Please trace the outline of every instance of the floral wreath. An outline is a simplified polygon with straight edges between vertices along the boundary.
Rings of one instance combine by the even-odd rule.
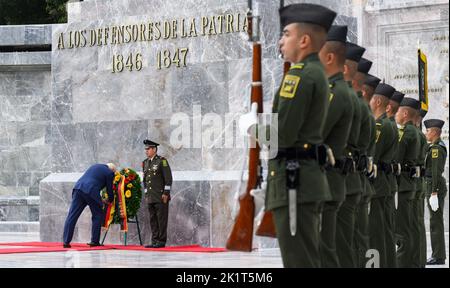
[[[129,168],[125,168],[115,174],[113,182],[113,188],[114,200],[110,204],[105,206],[104,209],[106,213],[103,228],[108,229],[110,224],[121,224],[121,230],[127,232],[128,230],[128,218],[134,218],[137,214],[141,204],[142,193],[140,176],[133,170]],[[105,189],[102,192],[102,199],[106,200],[108,199],[108,195]]]

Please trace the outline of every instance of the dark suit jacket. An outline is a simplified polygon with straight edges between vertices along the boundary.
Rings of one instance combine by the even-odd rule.
[[[103,164],[94,164],[89,168],[77,182],[74,187],[74,190],[79,190],[88,195],[101,205],[102,205],[102,200],[100,195],[100,191],[106,187],[108,195],[108,199],[113,199],[113,193],[112,186],[114,177],[114,173],[109,169],[107,165]]]

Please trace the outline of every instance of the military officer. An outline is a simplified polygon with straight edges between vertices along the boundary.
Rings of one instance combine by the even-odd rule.
[[[356,267],[356,254],[353,243],[355,225],[356,209],[361,197],[362,190],[360,174],[356,169],[356,165],[352,165],[353,169],[348,174],[346,180],[346,197],[338,212],[336,234],[336,244],[340,265],[344,268],[352,268]],[[354,111],[350,133],[345,153],[352,156],[354,162],[359,154],[359,147],[358,143],[360,134],[362,114],[361,109],[361,104],[355,91],[352,87],[352,82],[357,70],[358,64],[366,48],[347,42],[346,47],[346,58],[344,72],[344,78],[347,83]]]
[[[428,260],[427,265],[444,265],[446,257],[443,214],[444,204],[444,199],[447,193],[446,181],[442,174],[443,174],[447,156],[447,149],[444,142],[440,138],[442,132],[442,128],[445,122],[437,119],[429,119],[424,122],[426,129],[426,137],[429,144],[426,156],[425,165],[426,193],[426,197],[430,214],[430,229],[432,252],[432,257]]]
[[[327,42],[321,50],[319,54],[319,58],[324,66],[326,75],[328,76],[330,91],[329,100],[330,104],[323,132],[324,141],[332,150],[337,163],[333,166],[328,166],[326,173],[332,198],[331,201],[326,201],[323,206],[320,239],[320,245],[321,267],[328,268],[336,268],[340,267],[336,249],[336,222],[337,212],[341,204],[345,198],[345,177],[350,167],[351,159],[345,156],[344,150],[347,144],[353,117],[353,106],[349,93],[348,86],[344,79],[343,74],[345,59],[347,30],[347,26],[332,26],[328,34]]]
[[[376,123],[368,104],[363,97],[363,87],[373,62],[362,57],[358,64],[358,70],[354,78],[354,87],[359,99],[362,113],[360,132],[358,143],[360,149],[360,153],[357,166],[360,173],[362,188],[362,194],[361,199],[356,209],[354,240],[357,267],[364,268],[366,261],[366,253],[369,248],[369,205],[371,197],[375,193],[371,184],[368,178],[369,175],[374,176],[373,165],[373,158],[375,143],[375,137]]]
[[[398,178],[398,204],[397,211],[395,215],[395,226],[398,249],[397,250],[397,263],[399,268],[408,268],[412,267],[412,260],[411,255],[413,254],[412,247],[412,206],[415,195],[416,185],[415,178],[418,176],[416,167],[420,151],[420,137],[414,123],[417,113],[419,113],[420,103],[418,100],[408,97],[404,97],[396,114],[395,119],[399,129],[399,141],[398,152],[396,155],[396,160],[401,166],[401,172]]]
[[[143,181],[145,192],[145,196],[149,211],[150,217],[150,224],[152,235],[152,244],[144,246],[147,248],[160,248],[165,247],[167,236],[167,229],[169,205],[172,180],[172,175],[170,167],[167,160],[163,157],[157,155],[157,147],[159,144],[150,140],[144,140],[145,150],[147,157],[142,163],[144,180]]]
[[[370,102],[370,108],[376,120],[376,129],[374,162],[377,168],[377,176],[373,181],[373,185],[375,192],[371,199],[369,221],[370,248],[375,249],[379,252],[380,258],[379,267],[387,267],[387,260],[385,226],[385,198],[390,192],[389,182],[387,177],[391,172],[391,163],[394,156],[393,149],[394,144],[399,141],[396,135],[397,128],[392,126],[390,121],[387,117],[386,112],[386,108],[395,90],[392,86],[381,82],[376,88],[373,96]]]
[[[397,177],[400,176],[400,167],[393,157],[391,165],[393,169],[392,173],[387,173],[387,178],[390,184],[390,192],[385,197],[385,226],[386,248],[386,254],[387,268],[396,268],[397,266],[396,246],[395,231],[395,220],[396,200],[398,197],[398,188]],[[390,99],[389,103],[386,110],[388,116],[391,122],[390,123],[395,131],[395,139],[399,139],[397,124],[395,121],[395,114],[398,110],[401,103],[405,95],[402,93],[396,90]],[[395,141],[392,147],[393,156],[397,154],[399,142]]]
[[[375,90],[377,86],[381,81],[381,79],[373,75],[369,74],[368,74],[362,88],[362,93],[363,97],[367,103],[370,103],[370,101],[374,94]]]
[[[413,252],[412,259],[414,268],[425,268],[427,260],[426,259],[426,234],[424,218],[424,211],[425,187],[424,183],[425,171],[424,161],[428,146],[425,134],[422,131],[422,120],[428,112],[421,109],[417,116],[415,124],[419,132],[420,140],[420,152],[417,164],[420,168],[420,177],[416,177],[416,191],[415,198],[413,202],[413,214],[414,216],[412,220],[413,234],[413,246],[412,250]]]
[[[269,170],[266,200],[266,209],[273,212],[275,226],[284,266],[289,267],[320,267],[319,236],[320,203],[331,199],[328,184],[322,167],[325,165],[326,154],[322,135],[329,103],[329,90],[328,81],[318,55],[327,38],[327,33],[337,13],[322,6],[313,4],[294,4],[280,8],[280,18],[283,35],[279,42],[281,52],[285,60],[293,64],[283,79],[281,86],[274,99],[273,112],[278,114],[278,144],[279,150],[276,158],[269,161]]]
[[[396,90],[396,91],[395,95],[392,96],[386,109],[387,116],[392,119],[394,119],[397,112],[400,106],[400,104],[403,99],[405,95],[399,91]]]

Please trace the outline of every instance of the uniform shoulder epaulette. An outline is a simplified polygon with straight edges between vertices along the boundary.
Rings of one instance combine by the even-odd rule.
[[[291,66],[290,69],[291,70],[297,69],[298,70],[302,70],[304,68],[305,64],[301,62],[301,63],[296,64]]]

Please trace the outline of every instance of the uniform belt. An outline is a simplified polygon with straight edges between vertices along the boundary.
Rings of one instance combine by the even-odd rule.
[[[377,167],[378,171],[381,171],[388,175],[393,173],[393,166],[389,163],[384,162],[380,161],[382,162],[378,162]]]
[[[346,175],[352,170],[353,164],[353,159],[349,157],[347,158],[336,159],[335,164],[333,167],[329,166],[328,169],[329,170],[334,169],[338,170],[341,174]]]
[[[283,148],[278,150],[278,155],[277,153],[276,159],[284,158],[289,159],[317,159],[316,146],[318,145],[313,145],[305,144],[308,145],[306,148],[301,147],[289,148]]]

